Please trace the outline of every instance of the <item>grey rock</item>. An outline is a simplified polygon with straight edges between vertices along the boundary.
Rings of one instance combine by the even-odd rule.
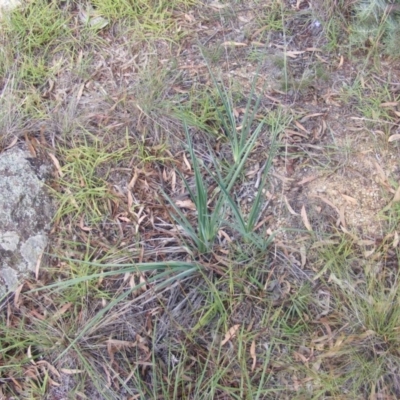
[[[48,243],[48,237],[55,208],[45,184],[47,178],[51,177],[51,166],[31,156],[29,152],[20,148],[15,147],[0,154],[0,299],[7,293],[16,289],[21,282],[34,272],[41,256]]]

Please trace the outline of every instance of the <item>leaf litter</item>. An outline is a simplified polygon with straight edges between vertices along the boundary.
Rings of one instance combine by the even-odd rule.
[[[246,62],[250,50],[261,48],[268,56],[263,59],[262,78],[267,84],[263,104],[265,112],[272,112],[278,105],[293,116],[293,122],[285,131],[265,195],[265,238],[274,235],[274,255],[268,258],[268,268],[250,272],[251,281],[239,274],[247,268],[245,259],[234,262],[226,256],[235,239],[228,227],[220,232],[214,256],[200,260],[209,267],[206,278],[212,281],[217,276],[218,291],[240,297],[223,328],[218,325],[219,312],[206,314],[204,328],[195,340],[189,336],[197,323],[197,313],[209,300],[205,294],[207,286],[198,277],[180,282],[158,293],[143,273],[112,279],[100,278],[97,287],[107,293],[120,292],[141,285],[127,303],[118,305],[83,338],[82,345],[90,344],[85,353],[106,371],[108,388],[116,393],[122,389],[121,380],[129,387],[132,368],[149,386],[159,379],[168,380],[167,368],[186,358],[184,381],[191,382],[188,372],[202,372],[200,360],[209,360],[224,345],[238,352],[239,331],[242,326],[258,336],[248,345],[249,369],[254,376],[261,376],[263,366],[274,377],[276,388],[293,397],[307,387],[319,390],[319,380],[306,376],[300,366],[311,367],[314,371],[331,370],[325,359],[336,358],[345,347],[373,339],[375,332],[367,329],[363,334],[348,335],[345,326],[340,326],[332,309],[330,287],[320,282],[326,271],[313,262],[315,249],[337,245],[338,241],[323,238],[323,233],[342,230],[367,249],[366,258],[373,256],[386,231],[386,224],[378,213],[386,206],[399,201],[399,178],[397,134],[391,134],[386,141],[394,146],[378,148],[374,138],[382,135],[364,126],[365,120],[343,101],[338,85],[351,79],[351,61],[326,54],[321,50],[325,36],[316,33],[300,18],[293,18],[294,37],[288,45],[277,32],[265,37],[254,28],[258,8],[237,10],[240,19],[223,13],[229,5],[213,2],[214,18],[205,18],[200,11],[185,15],[180,22],[183,29],[196,29],[196,35],[188,35],[177,49],[160,39],[153,48],[128,42],[127,35],[113,37],[102,18],[96,27],[111,45],[99,44],[102,51],[93,55],[90,74],[83,82],[69,70],[62,71],[46,93],[56,104],[45,130],[49,143],[61,142],[63,113],[73,121],[72,137],[80,139],[91,130],[106,144],[112,143],[115,150],[126,145],[126,131],[133,132],[127,143],[141,143],[148,151],[140,156],[116,161],[109,178],[109,190],[119,194],[106,203],[109,217],[98,225],[86,223],[84,214],[77,224],[67,220],[54,227],[60,243],[72,238],[80,243],[76,249],[59,249],[80,259],[100,259],[106,253],[115,264],[136,261],[184,259],[192,253],[181,241],[181,230],[170,218],[168,206],[159,201],[159,187],[165,187],[172,195],[185,193],[185,188],[175,171],[189,176],[193,168],[185,153],[179,123],[161,105],[169,99],[184,103],[191,90],[209,90],[211,86],[204,61],[196,48],[198,42],[212,49],[225,48],[215,68],[221,70],[223,83],[234,81],[244,92],[249,89],[256,70],[254,63]],[[61,321],[70,313],[71,303],[52,308],[46,294],[33,299],[21,291],[16,296],[22,314],[9,310],[9,318],[15,322],[27,315],[33,320]],[[26,368],[26,376],[33,378],[51,373],[50,386],[56,386],[66,378],[61,375],[79,375],[77,356],[69,355],[61,364],[54,353]],[[258,190],[257,174],[264,162],[268,140],[260,136],[247,169],[247,181],[235,189],[245,211]],[[289,345],[274,343],[282,332],[308,318],[316,327],[311,337]],[[178,78],[164,74],[161,87],[150,88],[148,78],[139,75],[138,70],[167,71],[171,57],[181,72]],[[312,280],[316,281],[312,295],[315,303],[309,311],[295,302],[296,293]],[[101,302],[83,305],[77,323],[82,328],[94,312],[109,301],[103,297]],[[330,75],[325,81],[315,75],[308,79],[313,63],[326,64]],[[285,327],[273,314],[265,321],[265,299],[287,318]],[[60,178],[66,161],[53,145],[51,156]],[[166,137],[172,157],[158,161],[156,148]],[[327,283],[356,292],[344,279],[331,272]],[[194,202],[175,197],[177,203],[193,220]],[[232,288],[227,278],[230,268],[234,268],[238,285],[243,278],[243,292]],[[197,154],[208,154],[201,133],[192,138]],[[31,289],[51,282],[52,277],[39,269],[39,279],[29,285]],[[224,378],[227,386],[236,384],[234,371],[240,367],[233,359],[231,367],[232,376]],[[228,151],[217,137],[212,143],[223,152]],[[398,247],[399,237],[397,230],[391,240],[392,248]],[[281,60],[287,61],[288,77],[284,76]],[[99,389],[94,385],[85,391],[93,396]],[[384,108],[396,107],[393,101],[379,104]],[[243,34],[246,28],[254,32],[250,40]],[[145,91],[154,95],[150,99],[139,96]],[[23,392],[18,378],[15,382],[16,391]],[[182,392],[195,393],[189,383]],[[262,347],[273,355],[269,362]],[[217,362],[227,365],[226,354]],[[154,358],[161,374],[157,379]],[[54,261],[61,275],[61,262]],[[322,235],[312,244],[312,235]],[[85,254],[85,245],[89,245],[91,254]],[[156,53],[156,61],[151,61],[151,52]],[[67,391],[75,384],[68,380]],[[299,1],[296,10],[306,6]],[[350,122],[353,115],[361,120]],[[85,20],[98,18],[90,14]]]

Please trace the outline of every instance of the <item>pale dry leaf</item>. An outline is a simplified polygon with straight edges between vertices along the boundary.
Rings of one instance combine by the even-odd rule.
[[[84,226],[84,215],[82,215],[80,220],[79,225],[80,229],[86,232],[89,232],[93,229],[86,226]]]
[[[133,189],[136,183],[139,176],[139,172],[138,168],[135,167],[134,169],[134,173],[132,178],[128,184],[128,188],[129,190]]]
[[[59,177],[63,177],[63,173],[59,162],[57,158],[51,153],[48,153],[48,154],[57,170]]]
[[[358,201],[354,198],[350,196],[343,194],[341,194],[342,196],[348,203],[356,205],[358,204]]]
[[[221,257],[216,254],[214,254],[214,256],[218,262],[218,263],[223,265],[229,268],[233,267],[232,266],[231,262],[226,259],[225,257]]]
[[[325,247],[333,245],[337,245],[338,243],[337,241],[333,240],[323,240],[313,243],[313,245],[311,247],[311,249],[317,249],[315,248]]]
[[[257,162],[255,166],[253,167],[254,168],[245,173],[245,176],[248,178],[250,178],[256,175],[260,170],[260,164]]]
[[[365,81],[363,76],[360,76],[360,82],[363,89],[365,89],[366,85],[365,86]]]
[[[225,344],[235,336],[240,326],[240,324],[236,324],[232,326],[225,335],[224,339],[221,342],[221,346],[223,346]]]
[[[382,167],[374,160],[373,162],[380,178],[381,178],[383,182],[386,182],[387,178],[385,173]]]
[[[342,227],[346,228],[347,226],[346,227],[345,212],[345,208],[346,207],[342,206],[339,211],[339,215],[340,221],[342,225]]]
[[[308,120],[308,119],[323,115],[325,114],[323,113],[312,113],[307,115],[302,118],[301,118],[300,122],[302,122],[302,123]]]
[[[141,287],[141,291],[144,292],[146,292],[148,290],[147,281],[144,275],[145,274],[140,274],[139,281],[140,285],[142,285]]]
[[[308,132],[304,126],[297,121],[294,122],[297,127],[301,130],[306,133],[308,133]]]
[[[399,140],[400,140],[400,134],[394,134],[390,136],[388,140],[388,142],[393,142]]]
[[[289,212],[290,212],[290,214],[298,216],[299,214],[294,211],[289,202],[286,196],[284,196],[284,200]]]
[[[32,367],[31,366],[27,368],[24,373],[24,377],[27,378],[37,379],[40,375],[42,375],[39,371],[39,370],[36,366]]]
[[[178,200],[174,203],[179,207],[182,208],[186,208],[194,211],[196,210],[196,206],[195,205],[190,199],[185,199],[187,200]]]
[[[16,136],[14,136],[13,140],[11,142],[8,146],[6,146],[4,150],[7,150],[15,146],[18,140],[18,137]]]
[[[274,102],[275,103],[281,104],[281,101],[278,99],[272,96],[265,94],[264,93],[264,97],[265,97]]]
[[[397,231],[394,232],[393,248],[396,248],[399,244],[399,235]]]
[[[229,4],[222,4],[218,2],[213,2],[208,5],[211,7],[217,9],[221,9],[225,8],[229,6]]]
[[[154,367],[154,366],[153,362],[137,361],[135,361],[135,365],[146,366],[150,366]]]
[[[282,288],[283,288],[282,290],[282,294],[285,295],[290,293],[291,289],[291,285],[288,280],[283,280],[282,283],[283,283]]]
[[[19,309],[20,302],[19,301],[20,294],[24,285],[25,284],[21,284],[15,291],[14,296],[14,305],[16,309]]]
[[[326,64],[330,64],[330,62],[320,56],[321,55],[315,54],[316,58],[322,63]],[[335,104],[340,105],[337,103],[333,102],[331,103]]]
[[[135,342],[122,340],[114,339],[109,339],[106,341],[107,345],[110,345],[116,347],[118,350],[124,348],[132,348],[137,346],[138,344],[136,340]]]
[[[61,308],[54,313],[51,317],[52,320],[56,320],[60,318],[60,316],[61,316],[71,307],[73,303],[71,302],[64,304]]]
[[[48,378],[49,383],[51,386],[60,387],[61,385],[61,383],[59,383],[50,378]],[[43,372],[43,368],[42,366],[42,370]]]
[[[128,203],[128,209],[130,213],[133,205],[133,196],[130,190],[127,191]]]
[[[342,68],[342,67],[344,63],[344,58],[342,54],[340,57],[339,65],[338,63],[338,69]]]
[[[226,239],[228,243],[232,243],[233,240],[232,239],[224,230],[220,229],[218,232],[218,233],[220,237],[222,236]]]
[[[33,358],[31,348],[32,346],[30,345],[27,350],[27,356],[30,361],[33,365],[36,365],[35,360]]]
[[[42,366],[48,367],[47,368],[50,372],[51,370],[51,373],[59,378],[61,378],[61,376],[57,369],[51,364],[48,361],[44,360],[39,360],[38,362],[37,360],[37,365]]]
[[[355,335],[353,336],[354,340],[364,340],[369,337],[372,336],[376,336],[377,333],[373,330],[367,330],[367,331],[359,335]]]
[[[194,16],[190,14],[186,13],[184,15],[185,20],[187,20],[189,22],[194,22],[195,20]]]
[[[129,286],[132,290],[136,285],[136,280],[135,282],[136,276],[135,274],[131,274],[127,273],[124,277],[124,281],[128,280],[129,278]],[[138,289],[133,291],[133,294],[136,295],[139,293],[140,289]]]
[[[367,258],[368,258],[375,253],[375,249],[371,249],[373,250],[365,251],[364,253],[364,257]]]
[[[222,43],[222,46],[227,46],[242,47],[246,47],[247,45],[246,43],[230,41],[227,41]]]
[[[37,156],[35,148],[33,144],[34,142],[33,138],[32,138],[25,132],[24,134],[25,142],[32,157],[32,158],[36,158]]]
[[[295,361],[300,361],[304,363],[304,364],[308,364],[308,359],[302,354],[298,352],[294,351],[293,353],[294,357],[297,360]]]
[[[288,57],[293,58],[297,58],[297,56],[304,53],[306,51],[286,51],[285,54]]]
[[[301,214],[302,220],[307,230],[311,232],[312,230],[311,224],[310,223],[308,219],[307,212],[306,214],[305,206],[303,205],[301,210]]]
[[[259,47],[266,47],[266,44],[261,42],[256,41],[252,41],[251,44],[252,46]],[[267,95],[266,97],[268,97]]]
[[[306,263],[307,259],[306,254],[306,249],[304,245],[301,245],[300,248],[301,263],[301,267],[304,267]]]
[[[117,220],[120,221],[124,222],[128,222],[128,223],[132,221],[127,217],[126,217],[122,214],[118,214],[116,217]]]
[[[176,174],[175,170],[172,170],[171,176],[172,174],[171,181],[171,187],[174,193],[176,190]]]
[[[279,179],[283,182],[286,183],[293,182],[294,180],[295,179],[285,177],[285,176],[279,174],[274,171],[273,170],[272,175],[275,177]]]
[[[400,200],[400,184],[396,191],[394,196],[392,202],[399,202]]]
[[[380,106],[384,108],[390,107],[394,107],[398,105],[398,102],[383,102],[385,103],[381,103]]]
[[[35,279],[38,280],[39,276],[39,271],[41,264],[42,258],[44,253],[44,249],[40,254],[37,260],[35,268]]]
[[[290,136],[290,135],[303,137],[307,139],[308,137],[308,135],[301,133],[300,132],[289,129],[285,129],[285,134]]]
[[[375,244],[375,241],[366,239],[362,239],[357,242],[357,244],[360,246],[370,246]]]
[[[299,186],[303,185],[312,181],[318,178],[318,176],[310,176],[308,177],[307,177],[298,182],[296,185]]]
[[[188,171],[191,171],[191,166],[184,152],[183,155],[183,159]]]
[[[144,343],[148,342],[147,341],[146,339],[142,337],[138,334],[136,334],[136,341],[139,348],[146,352],[149,357],[150,355],[150,351],[149,349]]]
[[[60,371],[65,374],[70,375],[77,374],[85,372],[84,370],[76,369],[61,368]]]
[[[256,345],[255,340],[253,340],[250,347],[250,354],[253,361],[252,364],[251,371],[253,372],[256,366],[257,357],[256,356]]]

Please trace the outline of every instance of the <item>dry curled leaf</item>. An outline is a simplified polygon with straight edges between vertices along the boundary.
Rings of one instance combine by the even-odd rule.
[[[250,347],[250,354],[253,361],[252,364],[251,371],[253,372],[256,366],[257,357],[256,356],[256,345],[255,340],[253,340]]]
[[[396,191],[394,196],[392,202],[399,202],[400,200],[400,186],[399,186]]]
[[[394,232],[393,248],[396,248],[398,246],[399,242],[399,235],[397,231]]]
[[[248,45],[245,43],[231,41],[227,41],[222,43],[222,46],[227,46],[244,47]]]
[[[18,138],[17,136],[14,136],[13,140],[11,142],[8,146],[6,146],[4,150],[7,150],[13,147],[17,144]]]
[[[304,267],[307,261],[306,250],[305,246],[303,245],[301,245],[300,248],[301,264],[302,267]]]
[[[315,117],[324,115],[324,113],[311,113],[313,114],[309,114],[301,118],[300,122],[302,123],[306,121],[311,118],[314,118]]]
[[[287,55],[285,56],[292,58],[296,58],[298,54],[299,55],[302,54],[306,51],[288,51],[284,53]]]
[[[77,369],[61,368],[60,371],[65,374],[70,375],[77,374],[85,372],[84,370]]]
[[[196,206],[195,205],[190,199],[185,199],[187,200],[178,200],[174,203],[180,208],[184,208],[189,209],[194,211],[196,210]]]
[[[308,231],[312,231],[312,228],[310,223],[308,219],[308,217],[304,206],[303,204],[301,211],[301,215],[303,222],[305,226]]]
[[[339,211],[339,219],[342,226],[342,227],[346,228],[347,227],[345,217],[345,207],[343,206],[342,205]]]
[[[348,203],[356,205],[358,204],[358,201],[354,198],[350,196],[343,194],[342,195],[342,196]]]
[[[186,169],[189,171],[191,171],[191,165],[186,156],[184,152],[183,155],[183,159],[186,166]]]
[[[59,177],[63,177],[63,172],[62,172],[60,164],[57,158],[52,153],[48,153],[48,154],[57,170]]]
[[[222,347],[225,344],[235,336],[240,326],[240,324],[236,324],[231,327],[225,335],[224,339],[221,342]]]
[[[299,129],[308,134],[308,132],[304,126],[297,121],[294,122],[298,129]]]
[[[284,200],[289,212],[291,213],[289,214],[296,215],[300,215],[294,211],[289,202],[286,196],[284,196]]]
[[[400,140],[400,134],[394,134],[390,136],[388,140],[388,142],[392,142],[395,141]]]
[[[386,174],[381,166],[374,160],[373,162],[379,176],[383,182],[386,182],[387,179]]]
[[[222,4],[218,2],[215,1],[215,2],[210,3],[209,6],[216,9],[221,9],[225,8],[229,6],[229,4]]]

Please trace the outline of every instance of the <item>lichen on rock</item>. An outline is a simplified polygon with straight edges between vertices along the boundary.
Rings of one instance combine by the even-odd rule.
[[[51,198],[46,189],[45,180],[51,169],[50,165],[42,164],[40,169],[36,168],[37,162],[33,163],[29,152],[20,148],[15,147],[0,154],[0,295],[1,299],[7,292],[15,290],[19,283],[35,270],[39,260],[48,243],[48,234],[54,212],[54,206]]]

